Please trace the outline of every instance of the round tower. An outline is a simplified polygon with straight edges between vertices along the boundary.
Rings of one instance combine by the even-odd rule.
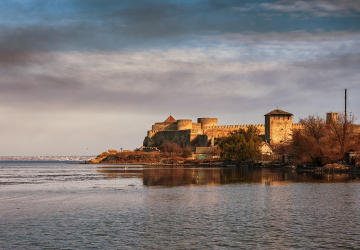
[[[216,118],[198,118],[196,122],[201,124],[201,129],[205,129],[209,127],[216,126],[217,126],[218,123],[218,119]]]

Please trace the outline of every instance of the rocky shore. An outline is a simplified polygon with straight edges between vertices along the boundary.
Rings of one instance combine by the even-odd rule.
[[[135,164],[158,165],[187,165],[208,164],[214,162],[210,160],[205,160],[193,159],[185,158],[167,153],[164,153],[156,151],[152,152],[132,151],[124,152],[120,152],[116,150],[109,150],[100,154],[95,158],[86,162],[92,164]]]
[[[152,152],[132,151],[121,152],[116,150],[109,150],[100,154],[95,158],[88,161],[85,163],[92,164],[132,164],[155,165],[178,165],[201,166],[213,166],[234,167],[267,168],[291,168],[299,172],[308,172],[333,173],[360,172],[360,164],[354,166],[336,163],[319,166],[311,164],[302,164],[294,165],[277,162],[243,162],[239,163],[235,162],[223,162],[218,160],[216,161],[209,159],[204,160],[185,158],[167,153],[156,151]]]

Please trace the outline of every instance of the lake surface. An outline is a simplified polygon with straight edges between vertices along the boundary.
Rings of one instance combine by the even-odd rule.
[[[249,170],[245,168],[201,168],[187,167],[103,165],[68,164],[60,163],[0,162],[0,249],[360,249],[360,177],[356,175],[342,174],[317,175],[308,173],[300,174],[293,170],[269,169]]]

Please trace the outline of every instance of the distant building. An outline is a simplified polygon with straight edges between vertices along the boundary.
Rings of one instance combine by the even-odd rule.
[[[260,146],[260,148],[261,154],[270,155],[274,153],[272,148],[268,142],[264,141],[263,141]]]
[[[265,141],[269,142],[273,144],[281,143],[289,141],[291,138],[293,123],[293,117],[292,119],[293,114],[284,111],[279,109],[276,109],[266,114],[265,115]]]
[[[352,151],[351,149],[351,151],[346,153],[345,155],[345,159],[347,163],[348,164],[352,165],[356,165],[360,164],[360,152]]]

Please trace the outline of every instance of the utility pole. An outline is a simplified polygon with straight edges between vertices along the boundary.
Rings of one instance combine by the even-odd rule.
[[[345,124],[347,121],[347,89],[345,89],[345,117],[344,115],[345,119]]]
[[[347,127],[347,89],[345,89],[345,108],[344,121],[342,134],[341,145],[341,154],[343,155],[344,153],[346,137]]]

